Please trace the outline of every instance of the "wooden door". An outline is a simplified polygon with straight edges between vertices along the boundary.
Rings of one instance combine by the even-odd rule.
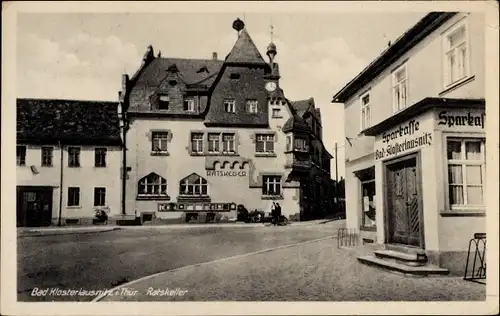
[[[419,174],[417,168],[416,157],[388,165],[387,166],[387,186],[388,224],[389,242],[413,246],[423,246],[423,241],[421,237],[421,228],[420,201]]]

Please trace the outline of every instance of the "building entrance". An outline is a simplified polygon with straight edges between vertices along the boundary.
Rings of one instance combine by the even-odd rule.
[[[418,170],[417,155],[411,155],[386,163],[386,179],[387,217],[387,223],[386,228],[388,243],[401,244],[409,246],[423,247],[423,233],[421,196],[420,179],[420,171]]]
[[[53,187],[39,187],[35,186],[31,187],[17,187],[17,227],[32,227],[47,226],[51,225],[52,211],[52,199]]]

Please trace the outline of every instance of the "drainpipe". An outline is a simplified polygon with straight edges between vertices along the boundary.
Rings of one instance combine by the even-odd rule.
[[[126,124],[123,128],[123,132],[122,157],[122,206],[121,204],[122,210],[122,215],[126,215],[126,190],[127,170],[126,149]]]
[[[58,142],[60,149],[60,181],[59,185],[60,189],[59,196],[59,209],[58,222],[58,226],[61,226],[62,207],[63,193],[63,147],[60,141]]]

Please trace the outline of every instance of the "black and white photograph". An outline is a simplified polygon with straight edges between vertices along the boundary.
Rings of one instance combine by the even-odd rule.
[[[197,2],[143,1],[89,2],[3,2],[2,7],[2,315],[66,315],[329,314],[498,314],[498,107],[498,1],[452,1],[252,2]]]

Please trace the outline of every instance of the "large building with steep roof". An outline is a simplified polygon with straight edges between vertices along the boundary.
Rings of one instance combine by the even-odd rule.
[[[265,60],[252,40],[242,21],[237,19],[232,26],[239,33],[235,44],[224,60],[219,60],[215,53],[212,59],[189,59],[155,56],[153,48],[149,46],[140,67],[132,77],[124,74],[120,94],[120,114],[124,146],[122,184],[125,189],[122,199],[122,212],[128,216],[137,216],[144,220],[180,222],[191,221],[236,220],[238,204],[249,210],[261,210],[269,212],[271,203],[276,202],[282,206],[282,213],[289,219],[303,220],[322,217],[332,211],[330,165],[331,157],[322,142],[321,116],[312,99],[294,102],[289,101],[280,87],[280,74],[275,58],[277,51],[273,42],[268,46]]]

